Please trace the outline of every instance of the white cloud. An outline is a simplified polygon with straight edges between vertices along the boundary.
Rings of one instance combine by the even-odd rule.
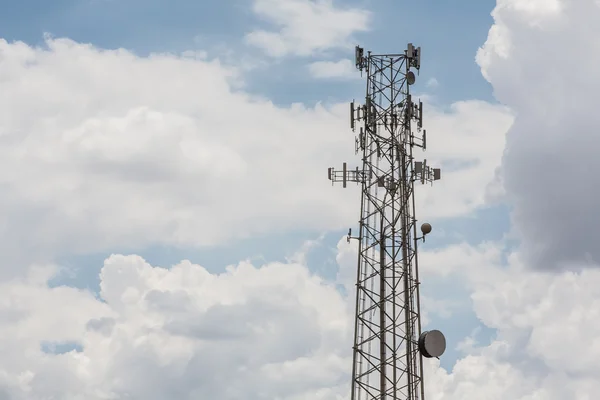
[[[242,261],[218,276],[186,261],[169,269],[152,267],[140,257],[115,255],[106,260],[101,275],[101,302],[88,293],[69,288],[47,288],[43,280],[26,278],[0,284],[3,295],[0,304],[0,389],[16,400],[35,400],[53,396],[64,399],[146,398],[150,400],[176,396],[184,400],[200,397],[266,399],[348,398],[353,294],[344,299],[330,284],[313,275],[303,265],[273,263],[258,267]],[[426,360],[428,399],[463,400],[476,394],[485,399],[515,398],[519,400],[572,398],[583,399],[597,392],[600,376],[594,364],[600,355],[594,342],[600,333],[596,309],[600,311],[600,270],[552,275],[527,271],[516,256],[507,267],[494,260],[478,265],[488,273],[473,274],[473,254],[479,261],[488,259],[489,247],[473,248],[451,251],[457,263],[468,267],[455,272],[471,283],[475,311],[484,324],[497,330],[498,336],[490,346],[478,347],[476,341],[462,343],[466,354],[449,373],[438,368],[436,362]],[[78,342],[84,349],[59,355],[44,354],[39,346],[47,342]],[[341,240],[338,249],[342,269],[351,270],[355,267],[354,248]],[[421,265],[432,262],[423,256]]]
[[[236,71],[213,62],[163,56],[143,59],[124,52],[107,52],[61,40],[49,40],[49,52],[0,41],[0,102],[0,181],[4,189],[0,204],[7,216],[2,232],[2,250],[42,254],[64,248],[84,250],[153,242],[211,244],[232,236],[300,227],[328,228],[356,218],[356,204],[341,190],[330,190],[323,170],[349,153],[346,106],[280,108],[231,87],[243,83]],[[485,185],[497,176],[515,204],[515,223],[523,233],[522,253],[509,256],[509,265],[503,265],[501,250],[496,244],[460,245],[421,254],[422,277],[461,275],[471,292],[474,310],[483,323],[499,332],[492,345],[480,347],[466,340],[461,347],[467,354],[450,373],[427,363],[427,400],[502,399],[534,400],[591,399],[600,391],[599,354],[600,267],[552,274],[529,271],[531,259],[539,266],[556,257],[570,268],[595,265],[597,237],[581,228],[595,225],[595,136],[598,75],[595,69],[600,47],[586,39],[598,24],[599,11],[592,2],[535,2],[525,9],[513,1],[500,1],[495,13],[496,23],[477,59],[499,98],[517,114],[507,141],[501,177],[495,173],[504,147],[504,132],[514,121],[508,109],[474,101],[456,103],[448,112],[425,108],[429,140],[428,162],[445,166],[442,183],[420,191],[419,218],[465,214],[486,201]],[[258,268],[244,262],[217,276],[185,261],[170,270],[153,267],[137,256],[113,256],[107,260],[101,274],[102,302],[79,290],[45,286],[53,268],[36,268],[23,278],[0,282],[0,396],[31,400],[54,396],[61,399],[156,398],[343,399],[348,394],[353,302],[298,264],[271,264]],[[338,245],[339,281],[352,288],[356,251],[342,242]],[[58,355],[43,355],[39,346],[45,342],[80,342],[84,351]],[[582,60],[554,67],[559,48]]]
[[[331,190],[326,178],[326,167],[352,151],[352,139],[348,139],[345,114],[347,107],[317,105],[311,109],[298,105],[280,108],[232,88],[239,80],[237,72],[218,63],[164,56],[138,58],[124,51],[102,51],[65,40],[48,40],[49,50],[33,49],[23,44],[0,43],[3,76],[1,117],[3,206],[10,219],[1,236],[24,245],[35,244],[38,252],[66,246],[71,250],[91,251],[99,247],[167,242],[193,245],[219,243],[226,238],[286,228],[329,228],[348,216],[348,208],[335,206],[345,194]],[[317,225],[300,221],[322,212]]]
[[[280,107],[235,88],[244,84],[238,70],[210,60],[162,55],[140,58],[123,50],[107,51],[61,39],[47,39],[48,49],[32,48],[24,44],[0,41],[1,71],[0,89],[5,94],[0,100],[0,180],[3,192],[0,202],[6,220],[0,228],[0,247],[9,261],[6,265],[47,260],[63,252],[89,252],[159,243],[170,245],[210,245],[250,235],[296,229],[326,230],[346,227],[357,219],[358,188],[332,188],[326,177],[326,168],[348,161],[352,166],[353,137],[348,126],[348,104]],[[437,187],[420,190],[429,217],[461,214],[484,202],[482,186],[491,179],[502,148],[504,131],[512,119],[503,108],[476,102],[462,102],[446,113],[425,107],[429,139],[428,160],[435,162],[455,162],[466,158],[475,161],[460,172],[444,171],[443,180]]]
[[[309,64],[309,71],[313,77],[320,79],[355,79],[360,77],[360,75],[352,61],[348,59],[343,59],[335,62],[331,61],[320,61]]]
[[[454,102],[449,111],[443,112],[424,104],[424,125],[427,131],[427,151],[422,154],[416,153],[416,157],[427,160],[428,165],[442,167],[442,179],[434,183],[433,187],[422,187],[419,183],[416,188],[416,197],[419,203],[418,217],[423,219],[464,215],[486,204],[486,187],[495,180],[495,172],[501,161],[505,140],[505,133],[513,122],[513,115],[507,108],[481,101]]]
[[[478,247],[459,245],[434,253],[424,252],[420,264],[433,267],[447,260],[463,267],[452,270],[451,274],[461,276],[472,292],[471,296],[476,314],[485,326],[496,329],[497,336],[490,345],[482,346],[476,342],[477,330],[456,346],[466,354],[456,364],[451,372],[430,368],[426,377],[428,399],[461,400],[471,398],[475,393],[478,397],[492,400],[510,398],[522,400],[543,399],[556,400],[564,398],[585,399],[593,397],[599,387],[600,376],[594,364],[600,355],[594,341],[600,332],[600,325],[596,316],[600,307],[597,300],[600,270],[589,270],[578,273],[567,272],[554,275],[530,271],[525,267],[519,254],[510,255],[508,265],[504,265],[498,256],[501,249],[489,243]],[[442,268],[425,268],[424,285],[431,274],[443,274]]]
[[[370,14],[367,10],[357,8],[337,7],[332,0],[254,0],[253,5],[254,13],[275,25],[279,29],[275,31],[256,30],[246,35],[246,41],[262,50],[272,57],[281,57],[289,55],[308,56],[314,53],[336,48],[349,49],[354,45],[353,33],[367,31]]]
[[[270,264],[258,268],[246,262],[230,267],[222,275],[212,275],[199,266],[185,261],[169,270],[150,266],[141,257],[113,255],[106,260],[101,273],[101,302],[88,293],[66,288],[48,289],[43,282],[17,281],[1,284],[0,315],[4,323],[0,324],[0,388],[5,390],[15,399],[41,399],[50,396],[63,399],[145,398],[149,399],[180,398],[279,398],[284,399],[303,398],[319,390],[328,395],[335,395],[335,385],[344,383],[350,364],[347,349],[352,329],[343,299],[335,289],[297,264]],[[43,341],[75,341],[82,345],[83,351],[58,355],[44,354],[39,347]]]
[[[469,281],[485,281],[498,278],[492,274],[495,274],[495,269],[490,269],[490,266],[498,265],[502,261],[503,249],[496,243],[481,243],[476,248],[464,243],[456,245],[425,251],[420,255],[420,270],[424,277],[446,277],[457,274],[469,276]]]
[[[600,75],[596,66],[600,61],[600,43],[588,38],[597,36],[597,28],[600,24],[600,10],[593,1],[542,1],[528,2],[502,0],[494,12],[495,24],[476,58],[484,74],[493,86],[497,99],[511,108],[516,113],[516,121],[507,136],[501,176],[508,197],[514,206],[513,221],[522,241],[523,249],[531,266],[544,269],[570,268],[575,264],[597,264],[600,260],[599,237],[589,227],[600,225],[600,215],[597,211],[597,205],[600,201],[600,178],[596,171],[600,169],[597,155],[600,150],[600,141],[597,134],[600,121],[596,106],[600,101]]]
[[[323,241],[326,235],[322,234],[315,240],[305,240],[300,249],[299,249],[290,256],[285,259],[289,262],[297,263],[303,265],[307,265],[307,255],[314,249],[318,247],[323,245]]]

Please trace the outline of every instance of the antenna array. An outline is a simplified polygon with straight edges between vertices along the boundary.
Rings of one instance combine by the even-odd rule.
[[[426,132],[423,128],[423,103],[413,101],[409,88],[417,81],[413,70],[420,71],[421,49],[409,44],[403,54],[365,55],[363,48],[356,46],[355,59],[357,69],[367,74],[367,89],[364,105],[350,104],[350,124],[353,131],[359,130],[355,141],[357,154],[362,154],[362,168],[348,169],[345,162],[341,171],[329,168],[328,177],[332,182],[341,182],[345,188],[348,182],[355,182],[362,186],[360,228],[358,237],[352,237],[352,230],[348,231],[348,240],[359,240],[357,272],[355,330],[353,352],[352,387],[352,400],[415,400],[424,398],[423,377],[423,358],[440,357],[445,350],[446,343],[443,334],[438,331],[421,332],[417,243],[431,231],[431,224],[422,224],[420,237],[416,229],[414,186],[416,181],[432,183],[441,178],[440,168],[431,168],[426,161],[415,161],[413,155],[415,146],[426,150]]]

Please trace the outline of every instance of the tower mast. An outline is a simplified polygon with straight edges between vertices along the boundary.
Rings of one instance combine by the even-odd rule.
[[[438,331],[421,332],[417,242],[432,230],[430,224],[422,224],[420,238],[416,226],[414,192],[415,181],[430,182],[441,179],[440,169],[429,167],[425,161],[414,161],[413,147],[426,148],[426,132],[423,128],[423,104],[412,100],[409,87],[417,80],[413,70],[420,70],[421,49],[409,44],[404,53],[376,55],[369,52],[365,56],[363,48],[356,46],[356,68],[367,73],[367,88],[364,106],[350,104],[350,121],[353,132],[360,124],[356,142],[356,152],[362,154],[362,169],[348,170],[345,162],[341,172],[329,167],[328,176],[332,182],[342,182],[344,188],[349,181],[362,185],[359,237],[353,237],[350,229],[347,240],[355,239],[359,241],[356,292],[356,305],[352,376],[352,400],[424,400],[423,373],[423,357],[439,357],[445,351],[445,337]]]

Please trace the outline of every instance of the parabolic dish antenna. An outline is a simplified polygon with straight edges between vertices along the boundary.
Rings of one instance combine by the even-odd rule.
[[[406,74],[406,78],[408,85],[412,85],[415,83],[416,79],[416,78],[415,74],[411,71],[410,71]]]
[[[425,223],[421,225],[421,232],[425,235],[429,234],[432,230],[432,226],[429,223]]]
[[[418,343],[420,352],[427,358],[438,358],[445,352],[446,346],[446,341],[444,335],[438,330],[433,330],[431,331],[427,331],[422,333],[419,339]]]

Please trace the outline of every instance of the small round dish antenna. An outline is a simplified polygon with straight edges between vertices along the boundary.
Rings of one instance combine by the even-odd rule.
[[[431,224],[427,223],[423,223],[421,226],[421,232],[425,235],[429,234],[432,230],[432,228]]]
[[[410,71],[406,74],[406,78],[408,85],[412,85],[415,83],[416,79],[415,74],[411,71]]]
[[[419,350],[425,358],[438,358],[445,352],[446,346],[446,340],[443,334],[438,330],[434,330],[428,331],[422,333],[420,337],[418,342]]]

